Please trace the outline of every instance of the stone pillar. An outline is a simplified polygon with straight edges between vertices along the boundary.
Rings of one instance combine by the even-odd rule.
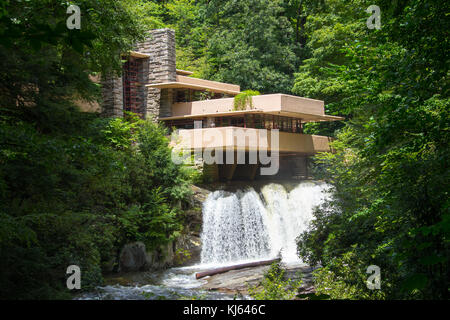
[[[118,77],[114,75],[110,75],[102,78],[101,82],[102,86],[102,101],[103,99],[102,108],[102,115],[109,117],[123,117],[123,90],[122,77]]]
[[[157,29],[149,31],[146,40],[136,45],[134,50],[140,53],[149,54],[149,58],[139,59],[141,71],[139,75],[139,81],[143,87],[138,89],[139,96],[138,100],[142,102],[142,107],[140,111],[146,118],[153,117],[156,119],[160,117],[167,117],[171,115],[171,109],[173,101],[173,89],[158,89],[145,87],[145,84],[168,82],[176,82],[176,59],[175,36],[174,30],[168,29]],[[106,76],[102,81],[102,94],[103,98],[102,113],[106,116],[110,116],[123,117],[123,88],[122,77],[112,76]]]
[[[149,31],[147,39],[137,45],[136,51],[149,55],[147,66],[144,69],[144,84],[150,84],[166,82],[176,82],[176,59],[175,36],[174,30],[168,29],[157,29]],[[144,90],[144,97],[145,113],[146,117],[152,116],[156,118],[163,117],[171,116],[171,108],[173,101],[173,93],[171,89],[159,89],[146,87]]]

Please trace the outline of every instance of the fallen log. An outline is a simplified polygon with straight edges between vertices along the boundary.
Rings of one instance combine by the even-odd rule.
[[[199,279],[204,277],[227,272],[232,270],[236,270],[250,267],[254,267],[268,265],[272,264],[274,262],[280,261],[279,257],[276,259],[266,260],[241,264],[229,266],[218,268],[213,269],[202,272],[195,273],[196,279]]]

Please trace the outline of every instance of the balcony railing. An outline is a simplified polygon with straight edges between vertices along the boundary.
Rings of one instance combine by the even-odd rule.
[[[324,102],[322,101],[282,94],[271,94],[252,97],[253,107],[243,111],[238,111],[234,110],[234,98],[215,99],[191,102],[186,102],[174,103],[172,106],[172,116],[161,120],[189,118],[202,116],[209,117],[217,117],[231,115],[238,115],[244,113],[263,113],[303,119],[304,122],[313,121],[330,121],[341,120],[344,118],[333,116],[325,115],[324,110]]]
[[[180,148],[192,150],[205,149],[225,149],[244,150],[248,151],[253,150],[259,150],[276,151],[274,142],[275,136],[271,136],[275,134],[270,130],[247,128],[225,127],[219,128],[210,128],[182,130],[178,130],[178,138],[177,142]],[[314,135],[309,135],[296,133],[278,132],[279,137],[277,150],[281,153],[292,153],[306,155],[312,155],[321,152],[331,152],[329,142],[332,141],[330,137]]]

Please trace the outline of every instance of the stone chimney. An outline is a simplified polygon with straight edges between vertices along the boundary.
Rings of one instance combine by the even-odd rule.
[[[146,118],[154,117],[155,118],[171,116],[171,107],[173,100],[173,94],[172,89],[161,89],[145,87],[146,84],[160,83],[165,82],[176,82],[176,60],[175,37],[175,31],[170,29],[158,29],[149,31],[146,40],[136,45],[135,51],[150,56],[147,58],[139,59],[139,73],[138,71],[139,87],[136,89],[138,94],[138,101],[141,106],[139,112]],[[122,77],[111,77],[102,80],[103,90],[103,113],[107,116],[123,116],[124,101],[123,98],[123,84]]]

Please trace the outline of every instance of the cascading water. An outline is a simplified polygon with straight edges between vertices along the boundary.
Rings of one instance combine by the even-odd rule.
[[[264,219],[264,207],[257,193],[253,189],[249,189],[244,192],[238,191],[235,193],[231,193],[223,191],[216,191],[210,194],[203,207],[203,224],[202,241],[203,245],[202,249],[201,258],[202,263],[211,263],[216,264],[244,260],[249,260],[269,256],[270,252],[268,233]]]
[[[324,183],[316,182],[301,182],[288,192],[284,186],[280,184],[271,183],[261,188],[261,196],[251,186],[243,191],[239,190],[233,193],[224,191],[216,191],[210,194],[203,206],[203,230],[201,235],[203,246],[201,256],[201,264],[227,264],[249,260],[258,260],[274,258],[281,252],[282,260],[287,263],[299,262],[296,252],[296,237],[305,230],[312,217],[313,208],[320,204],[328,195],[329,186]]]
[[[169,269],[160,274],[155,274],[155,278],[144,285],[138,286],[111,285],[97,288],[95,291],[82,294],[77,299],[178,299],[184,297],[206,296],[210,299],[235,299],[235,295],[202,290],[203,280],[196,280],[194,274],[199,271],[204,271],[205,264],[216,265],[223,265],[252,260],[263,260],[276,257],[280,252],[284,262],[288,264],[300,262],[296,254],[296,246],[295,239],[307,226],[313,217],[312,213],[315,206],[320,204],[328,195],[329,186],[319,182],[302,182],[294,186],[290,182],[288,190],[281,184],[270,183],[262,187],[259,194],[251,187],[234,192],[218,191],[211,193],[203,205],[203,220],[201,265]]]

